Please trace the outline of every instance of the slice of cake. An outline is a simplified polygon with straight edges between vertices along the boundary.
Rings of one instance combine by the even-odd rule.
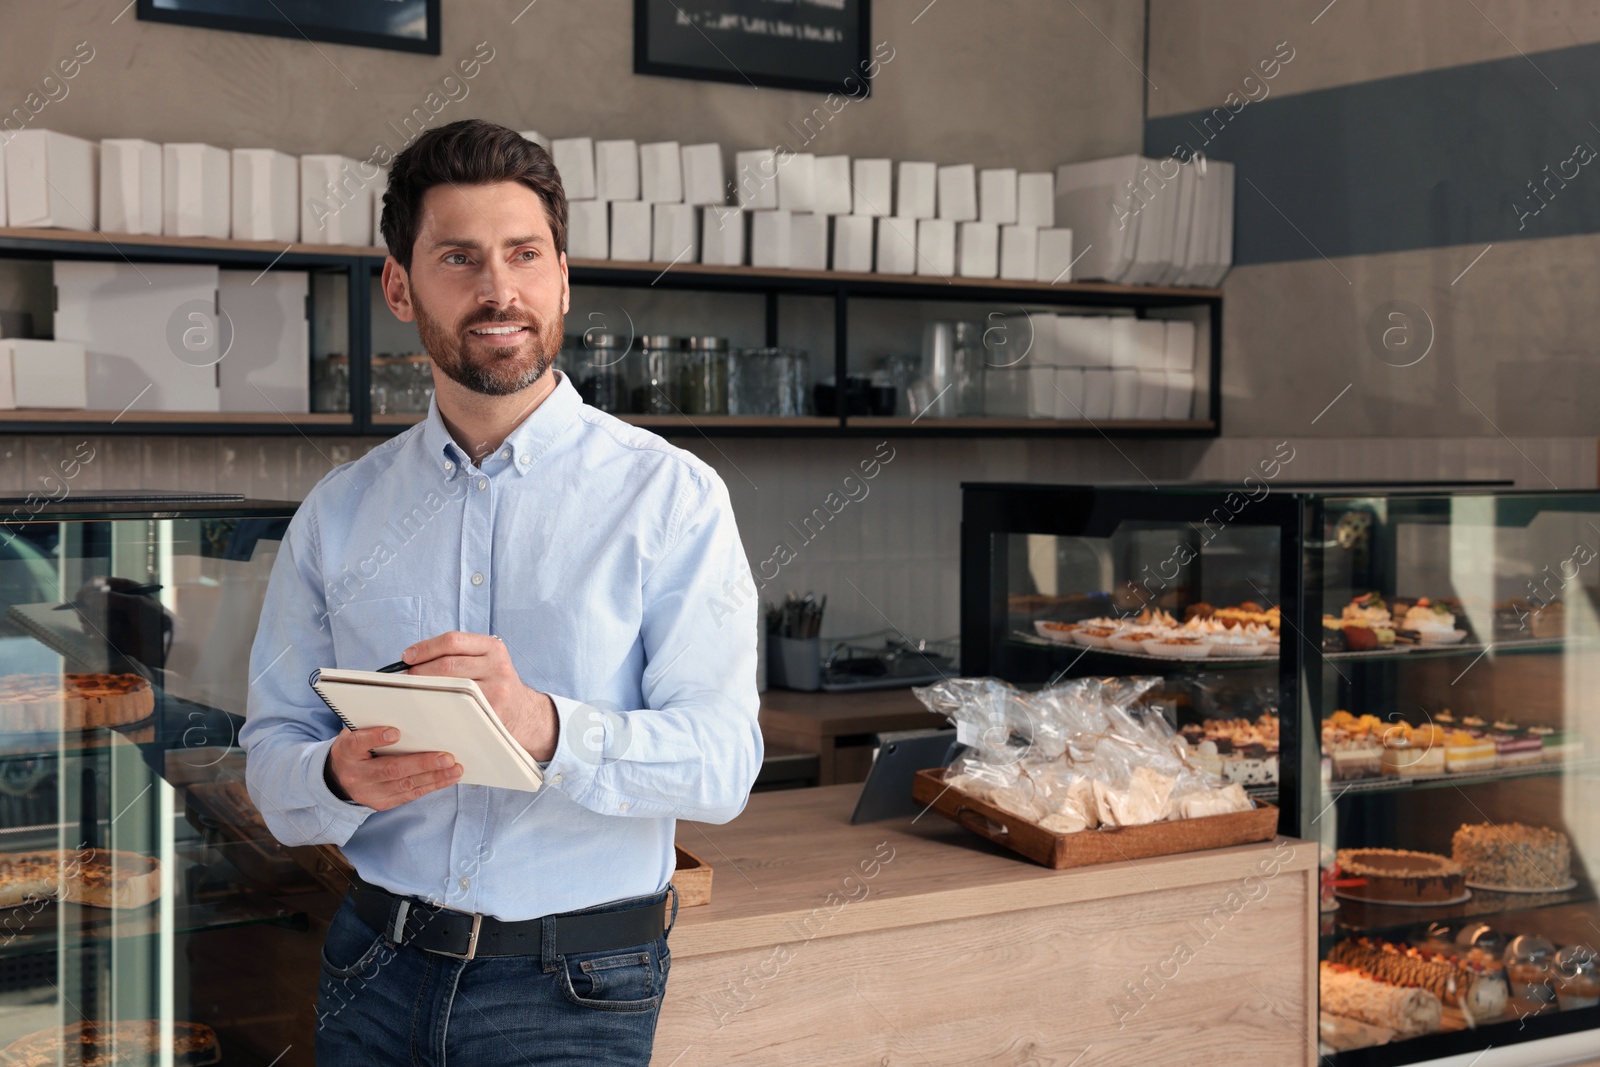
[[[1444,752],[1446,771],[1453,773],[1480,772],[1492,769],[1497,765],[1497,749],[1495,743],[1484,738],[1476,737],[1467,731],[1457,730],[1451,732],[1445,743]]]

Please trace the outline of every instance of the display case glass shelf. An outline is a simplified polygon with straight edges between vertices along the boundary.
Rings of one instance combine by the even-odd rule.
[[[962,670],[1032,686],[1083,675],[1158,675],[1148,711],[1165,713],[1184,736],[1191,758],[1280,802],[1283,832],[1323,842],[1322,1051],[1337,1067],[1413,1063],[1600,1027],[1600,749],[1600,492],[1520,491],[1506,484],[1295,486],[1276,476],[1280,457],[1242,485],[1109,486],[965,485],[962,542]]]

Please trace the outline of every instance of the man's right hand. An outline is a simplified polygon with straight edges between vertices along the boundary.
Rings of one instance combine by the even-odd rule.
[[[330,748],[326,769],[329,786],[335,794],[379,811],[388,810],[458,782],[464,770],[451,754],[438,752],[418,753],[406,755],[380,755],[374,751],[399,741],[399,731],[388,726],[342,731]]]

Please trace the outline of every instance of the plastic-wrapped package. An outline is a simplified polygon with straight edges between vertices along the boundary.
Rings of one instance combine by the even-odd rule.
[[[913,690],[926,706],[956,723],[959,740],[973,751],[952,768],[950,785],[1058,832],[1149,823],[1174,818],[1191,818],[1247,810],[1254,805],[1239,786],[1217,787],[1214,777],[1193,761],[1187,746],[1161,715],[1147,712],[1138,703],[1160,680],[1146,677],[1077,679],[1028,694],[992,677],[951,679]]]

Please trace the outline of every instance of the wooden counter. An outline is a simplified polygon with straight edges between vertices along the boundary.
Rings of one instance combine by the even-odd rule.
[[[946,717],[929,712],[906,688],[858,693],[833,693],[772,690],[762,694],[759,719],[764,739],[777,744],[819,754],[819,786],[863,781],[871,764],[872,736],[877,732],[949,727]]]
[[[681,912],[670,942],[674,962],[652,1062],[656,1067],[915,1064],[1118,1067],[1162,1063],[1275,1067],[1314,1063],[1316,844],[1291,840],[1057,872],[1025,862],[933,814],[857,826],[847,824],[858,786],[755,794],[743,816],[724,826],[680,823],[677,840],[715,866],[713,902]]]

